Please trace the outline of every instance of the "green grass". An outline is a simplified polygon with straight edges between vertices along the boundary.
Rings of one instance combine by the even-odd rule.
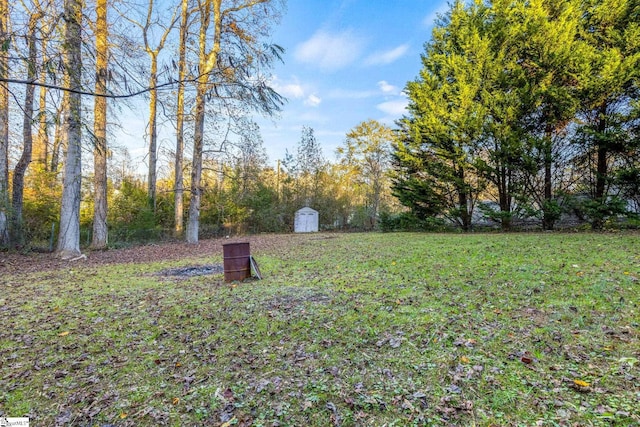
[[[628,426],[640,424],[640,246],[638,234],[396,234],[266,236],[279,244],[255,253],[265,280],[226,284],[220,275],[177,280],[151,274],[173,266],[222,262],[222,254],[174,263],[124,264],[89,268],[75,263],[73,270],[0,276],[0,416],[30,416],[33,425],[193,426],[197,425],[312,426],[472,425],[481,426]]]

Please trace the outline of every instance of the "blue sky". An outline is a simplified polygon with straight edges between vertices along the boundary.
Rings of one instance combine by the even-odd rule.
[[[429,40],[436,15],[447,11],[447,0],[289,0],[286,12],[274,33],[273,42],[285,48],[284,64],[278,64],[273,70],[273,87],[288,100],[281,113],[273,119],[257,119],[271,163],[283,158],[286,149],[294,153],[304,125],[314,129],[316,138],[322,147],[325,158],[334,161],[336,148],[343,143],[347,132],[364,120],[375,119],[393,127],[394,121],[403,115],[407,101],[402,92],[407,82],[416,78],[421,67],[420,58],[425,42]]]
[[[284,158],[286,150],[294,154],[304,125],[312,128],[327,160],[334,161],[336,148],[344,142],[346,133],[363,121],[374,119],[390,126],[403,115],[407,100],[402,92],[407,82],[416,78],[419,74],[424,44],[430,39],[434,21],[438,15],[447,12],[447,0],[288,0],[287,8],[280,23],[275,27],[271,41],[285,48],[284,63],[277,63],[273,70],[272,86],[288,100],[277,117],[265,118],[256,114],[254,118],[260,126],[263,140],[271,165]],[[135,168],[142,177],[146,176],[148,144],[144,131],[148,120],[148,100],[141,98],[134,101],[132,106],[124,109],[121,118],[122,125],[116,132],[117,143],[128,148]],[[175,148],[175,130],[169,123],[163,123],[158,130],[159,141],[160,175],[169,174],[173,162],[161,153]],[[145,138],[145,144],[140,143],[141,137]],[[186,155],[192,154],[188,147]]]

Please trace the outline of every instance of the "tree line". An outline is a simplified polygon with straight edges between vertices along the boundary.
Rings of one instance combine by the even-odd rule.
[[[272,115],[286,102],[269,85],[271,67],[284,51],[269,38],[285,6],[281,0],[187,0],[160,2],[25,0],[12,4],[0,1],[0,248],[55,244],[60,257],[79,256],[81,244],[97,249],[116,243],[158,238],[167,234],[194,243],[203,236],[243,232],[278,232],[291,230],[295,211],[305,205],[318,209],[323,229],[410,229],[452,225],[471,231],[480,217],[507,230],[529,221],[551,230],[567,212],[599,229],[621,215],[636,216],[640,210],[639,134],[640,8],[637,0],[581,0],[455,1],[437,23],[425,48],[418,77],[406,85],[409,107],[394,129],[373,120],[362,121],[348,132],[333,161],[328,160],[312,128],[303,127],[298,145],[271,167],[253,114]],[[122,111],[138,97],[145,97],[146,107],[146,176],[141,178],[126,149],[115,137],[115,129],[124,127]],[[172,130],[173,147],[159,150],[158,135],[160,125]]]
[[[70,258],[80,254],[81,207],[86,193],[83,189],[83,153],[89,146],[93,159],[91,171],[92,248],[104,248],[108,245],[109,160],[118,144],[111,139],[122,103],[144,93],[149,103],[146,144],[148,148],[147,200],[154,216],[157,206],[157,133],[159,105],[175,128],[174,177],[175,233],[197,243],[201,207],[203,159],[213,143],[207,139],[204,129],[228,127],[257,111],[268,115],[281,109],[284,100],[268,84],[270,66],[280,58],[283,49],[269,40],[270,33],[285,5],[281,0],[190,0],[134,3],[125,1],[97,0],[85,3],[79,0],[26,0],[10,4],[7,0],[0,0],[0,246],[23,246],[28,238],[24,214],[25,190],[40,204],[38,198],[53,194],[60,213],[52,215],[50,207],[39,206],[49,217],[36,220],[57,219],[57,252],[61,257]],[[192,150],[189,165],[185,164],[186,137]],[[188,194],[187,227],[184,223],[185,190]],[[189,173],[189,188],[185,189],[184,174]]]
[[[374,120],[362,122],[349,131],[337,152],[336,161],[327,158],[332,156],[324,152],[313,128],[306,126],[302,128],[299,140],[275,166],[271,166],[256,124],[247,119],[236,131],[241,134],[237,140],[212,156],[205,158],[203,164],[200,234],[206,237],[216,237],[234,234],[293,231],[295,212],[303,206],[309,206],[319,210],[321,229],[342,230],[373,230],[379,227],[378,220],[381,213],[396,212],[400,207],[391,194],[389,176],[390,154],[395,135],[392,129]],[[115,242],[127,242],[166,237],[167,231],[172,229],[174,217],[173,191],[174,185],[173,176],[167,175],[157,181],[157,200],[155,213],[147,202],[147,192],[144,180],[137,178],[132,165],[124,161],[120,167],[112,169],[109,196],[109,216],[110,234]],[[85,233],[89,233],[93,198],[88,187],[81,215]]]
[[[418,77],[407,85],[410,113],[398,122],[400,139],[393,153],[393,193],[420,220],[444,218],[465,230],[473,228],[475,214],[481,212],[506,230],[524,220],[538,221],[545,230],[552,230],[563,214],[570,214],[598,229],[622,215],[637,217],[640,206],[640,3],[636,0],[496,0],[455,1],[448,12],[438,20],[422,56],[422,68]]]

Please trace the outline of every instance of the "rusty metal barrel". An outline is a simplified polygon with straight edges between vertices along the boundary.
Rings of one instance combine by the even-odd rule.
[[[250,246],[248,242],[241,242],[237,243],[231,243],[223,244],[223,257],[224,279],[228,282],[236,280],[240,281],[245,279],[251,277]]]

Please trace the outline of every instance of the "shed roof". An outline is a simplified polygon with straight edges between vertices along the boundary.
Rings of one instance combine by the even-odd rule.
[[[300,209],[296,212],[316,213],[318,213],[317,211],[309,207],[304,207]]]

